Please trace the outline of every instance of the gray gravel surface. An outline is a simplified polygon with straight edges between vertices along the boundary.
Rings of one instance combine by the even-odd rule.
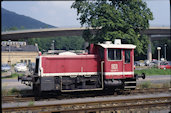
[[[103,101],[119,100],[124,99],[130,99],[149,98],[156,97],[167,96],[171,96],[171,94],[169,93],[154,93],[156,94],[138,95],[134,95],[122,96],[124,95],[120,96],[115,96],[95,97],[80,98],[74,99],[65,99],[61,100],[45,101],[35,101],[34,103],[35,107],[37,105],[47,105],[60,104],[58,105],[63,104],[68,104],[77,103],[90,102],[94,101],[92,102]],[[22,102],[18,103],[6,103],[2,104],[2,108],[12,107],[27,106],[29,105],[29,102]]]
[[[13,79],[15,78],[11,79],[1,79],[2,87],[2,89],[10,89],[15,88],[20,90],[25,89],[32,89],[32,87],[28,86],[24,85],[26,84],[21,84],[20,80],[19,83],[17,78]]]

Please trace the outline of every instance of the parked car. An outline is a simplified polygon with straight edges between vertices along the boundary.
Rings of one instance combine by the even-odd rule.
[[[150,67],[157,67],[159,65],[157,64],[162,62],[155,59],[153,59],[149,64]]]
[[[134,65],[137,66],[145,66],[145,64],[143,62],[139,61],[135,61]]]
[[[145,66],[149,66],[150,62],[149,60],[145,60],[144,62]]]
[[[169,62],[162,62],[160,65],[160,69],[171,69],[171,61]]]
[[[149,63],[149,66],[152,67],[156,67],[157,66],[157,62],[152,61],[152,62]]]
[[[30,72],[32,75],[35,69],[35,63],[29,63],[28,66]]]
[[[139,66],[139,61],[135,61],[134,64],[135,66]]]
[[[1,67],[1,71],[5,71],[4,72],[11,70],[11,66],[7,64],[2,64]]]
[[[18,63],[14,66],[14,70],[17,72],[24,72],[28,70],[27,65],[23,63]]]

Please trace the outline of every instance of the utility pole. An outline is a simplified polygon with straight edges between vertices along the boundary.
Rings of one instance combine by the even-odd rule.
[[[10,52],[11,52],[10,48],[11,40],[8,40],[9,50],[8,58],[9,56],[8,60],[8,64],[11,65]]]

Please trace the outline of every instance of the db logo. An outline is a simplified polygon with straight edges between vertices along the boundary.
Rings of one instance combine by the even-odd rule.
[[[118,64],[111,64],[111,70],[118,70]]]

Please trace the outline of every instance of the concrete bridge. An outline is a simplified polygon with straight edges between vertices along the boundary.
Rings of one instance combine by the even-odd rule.
[[[152,61],[152,49],[151,45],[154,40],[160,40],[167,39],[171,39],[171,33],[170,29],[171,31],[170,27],[150,27],[150,28],[146,30],[141,32],[143,34],[144,34],[148,35],[149,39],[149,43],[150,42],[148,45],[147,58],[149,61]]]
[[[48,37],[63,36],[82,36],[83,31],[87,28],[83,27],[81,28],[54,28],[40,29],[24,30],[18,31],[2,32],[1,35],[1,40],[5,41],[10,40],[28,39],[29,38],[44,38]],[[149,36],[149,40],[150,42],[148,46],[148,48],[147,59],[151,61],[152,59],[152,57],[151,44],[153,40],[161,40],[165,38],[169,38],[171,37],[170,32],[171,34],[170,29],[171,31],[170,27],[150,27],[150,28],[146,30],[141,32],[141,34],[145,34]],[[89,28],[94,35],[98,29]]]

